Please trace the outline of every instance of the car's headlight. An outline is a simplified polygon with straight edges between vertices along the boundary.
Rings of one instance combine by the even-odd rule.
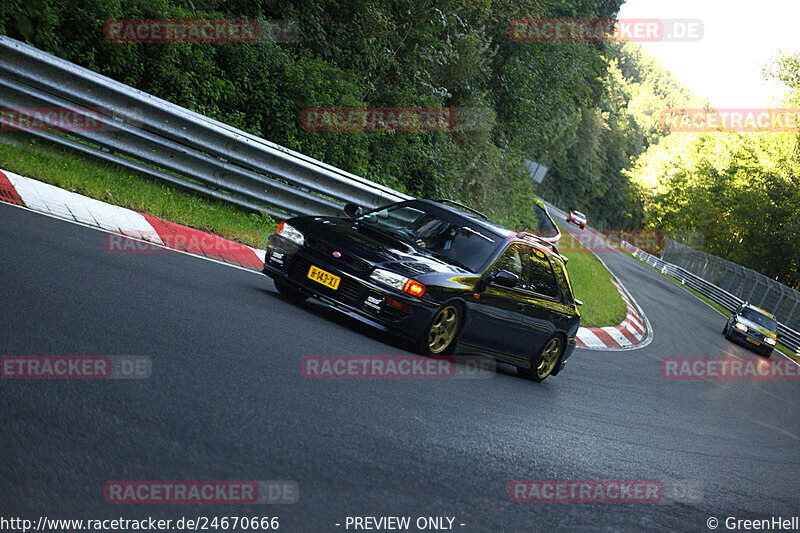
[[[735,325],[736,328],[742,331],[744,331],[746,332],[748,328],[747,327],[746,325],[742,323],[736,322]]]
[[[299,246],[303,246],[304,242],[304,235],[298,230],[289,224],[284,221],[280,223],[277,229],[277,234],[286,239],[298,245]]]
[[[387,270],[377,268],[370,274],[370,279],[376,282],[396,289],[417,297],[421,297],[424,293],[426,289],[425,285],[417,281]]]
[[[768,337],[765,340],[766,343],[774,346],[776,344],[776,340],[772,338]]]

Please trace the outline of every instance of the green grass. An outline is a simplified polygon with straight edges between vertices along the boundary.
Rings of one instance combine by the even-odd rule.
[[[155,181],[122,167],[60,148],[21,134],[15,134],[11,137],[0,138],[0,168],[105,202],[148,214],[263,249],[269,235],[275,231],[276,224],[269,215],[254,213],[222,202],[207,198]]]
[[[693,289],[680,282],[679,280],[669,275],[663,273],[659,270],[630,254],[636,260],[669,279],[713,308],[726,318],[731,316],[732,312],[726,309],[722,306],[714,302]],[[800,355],[793,352],[782,344],[778,343],[775,348],[797,362],[800,362]]]
[[[569,260],[567,266],[575,297],[583,301],[584,305],[580,308],[581,316],[581,325],[587,327],[595,327],[614,326],[620,324],[625,318],[627,314],[627,307],[616,288],[611,281],[611,274],[595,255],[582,245],[559,225],[562,231],[562,236],[559,245],[559,250],[565,250],[564,254]]]

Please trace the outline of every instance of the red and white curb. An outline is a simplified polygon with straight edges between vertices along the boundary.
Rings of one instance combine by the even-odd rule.
[[[619,282],[612,278],[611,280],[619,292],[627,307],[627,315],[624,321],[616,326],[586,328],[580,327],[576,335],[577,347],[605,350],[614,349],[631,349],[643,347],[650,341],[651,337],[649,323],[636,302]]]
[[[262,270],[264,261],[265,251],[145,214],[99,201],[32,179],[6,171],[0,171],[0,200],[59,218],[98,228],[109,232],[147,241],[147,246],[157,245],[250,269]],[[107,238],[106,243],[110,253],[135,253],[142,250],[133,241],[121,240],[117,242]]]

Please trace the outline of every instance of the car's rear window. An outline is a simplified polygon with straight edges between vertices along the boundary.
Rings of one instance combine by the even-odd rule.
[[[536,229],[535,233],[542,237],[554,237],[559,234],[559,230],[545,209],[538,205],[535,205],[535,210],[538,220],[538,227]]]

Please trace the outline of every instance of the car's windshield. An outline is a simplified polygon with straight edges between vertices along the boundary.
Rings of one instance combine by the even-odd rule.
[[[753,322],[773,332],[777,331],[777,325],[775,320],[753,309],[745,307],[741,310],[740,315],[744,318]]]
[[[576,217],[583,218],[585,219],[585,215],[580,212],[575,211],[574,214]]]
[[[409,203],[396,205],[364,214],[355,220],[360,223],[392,234],[419,249],[465,267],[469,270],[475,272],[480,268],[501,244],[503,236],[482,225],[473,223],[468,216],[460,216],[443,209],[437,209],[423,203]]]

